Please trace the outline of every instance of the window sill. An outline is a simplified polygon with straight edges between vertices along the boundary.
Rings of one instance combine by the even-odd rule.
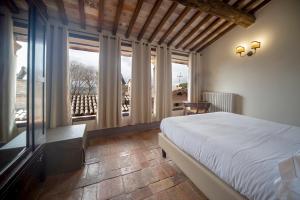
[[[173,111],[177,111],[184,110],[184,108],[182,107],[176,107],[171,110]]]
[[[95,120],[96,119],[96,115],[88,115],[86,116],[76,116],[72,117],[72,122],[77,122],[84,121]]]
[[[16,121],[16,127],[18,128],[22,128],[27,126],[27,121]]]
[[[72,122],[76,122],[85,121],[94,120],[96,119],[96,115],[87,115],[85,116],[73,116],[72,118]],[[122,117],[129,117],[129,112],[122,112]]]

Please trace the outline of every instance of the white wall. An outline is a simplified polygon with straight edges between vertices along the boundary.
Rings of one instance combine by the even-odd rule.
[[[274,121],[286,123],[300,126],[300,0],[272,0],[269,4],[256,13],[257,20],[254,25],[246,29],[241,27],[235,28],[202,52],[204,68],[204,90],[215,91],[231,92],[239,95],[238,101],[236,107],[238,113]],[[241,58],[234,53],[235,47],[241,44],[248,44],[254,40],[261,41],[261,47],[254,56]]]

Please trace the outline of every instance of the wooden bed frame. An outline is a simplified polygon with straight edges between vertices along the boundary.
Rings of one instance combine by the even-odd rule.
[[[210,171],[210,170],[194,159],[181,150],[173,143],[162,133],[159,133],[159,144],[162,149],[162,154],[164,158],[167,154],[176,164],[193,183],[211,200],[246,200],[247,198],[243,196]]]

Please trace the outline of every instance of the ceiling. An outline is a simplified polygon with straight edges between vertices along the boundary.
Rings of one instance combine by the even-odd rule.
[[[217,16],[208,11],[208,13],[200,9],[193,7],[187,7],[177,2],[189,2],[182,0],[111,0],[43,0],[47,7],[49,17],[67,25],[72,24],[76,24],[80,25],[81,29],[93,28],[99,32],[106,31],[129,38],[148,41],[155,44],[166,44],[177,49],[189,51],[196,51],[200,52],[229,31],[236,26],[236,23],[223,17]],[[223,0],[223,2],[238,10],[243,13],[254,15],[256,11],[260,9],[271,0]],[[24,0],[15,0],[16,6],[20,9],[27,9],[24,5]]]

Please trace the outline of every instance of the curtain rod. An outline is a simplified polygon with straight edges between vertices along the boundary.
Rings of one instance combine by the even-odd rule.
[[[83,31],[81,30],[69,29],[70,34],[74,35],[76,37],[84,39],[88,39],[96,41],[99,41],[98,36],[99,38],[99,34]],[[185,51],[184,51],[176,49],[169,47],[168,47],[171,51],[179,53],[188,55],[191,52]],[[120,38],[122,41],[123,42],[130,44],[133,42],[139,42],[139,41],[127,39],[122,36],[120,36]],[[159,46],[160,45],[154,44],[149,43],[151,47],[155,47],[155,48]],[[113,35],[112,37],[114,37]],[[146,41],[145,43],[147,43]]]
[[[78,38],[90,40],[97,41],[99,41],[99,33],[95,31],[91,32],[89,32],[85,30],[79,29],[75,27],[73,28],[69,28],[68,26],[69,33]],[[188,55],[188,54],[192,52],[189,51],[186,51],[175,49],[171,47],[167,47],[173,52],[175,52]],[[130,43],[134,42],[132,41],[138,42],[140,41],[132,40],[126,38],[125,39],[123,35],[119,35],[120,39],[125,42]],[[156,48],[157,47],[160,45],[150,43],[151,46]],[[49,22],[57,22],[50,19],[49,19]],[[26,21],[28,20],[20,19],[21,18],[17,19],[20,20]],[[107,31],[106,34],[110,35],[109,31],[108,33]],[[146,41],[145,43],[147,43]]]

